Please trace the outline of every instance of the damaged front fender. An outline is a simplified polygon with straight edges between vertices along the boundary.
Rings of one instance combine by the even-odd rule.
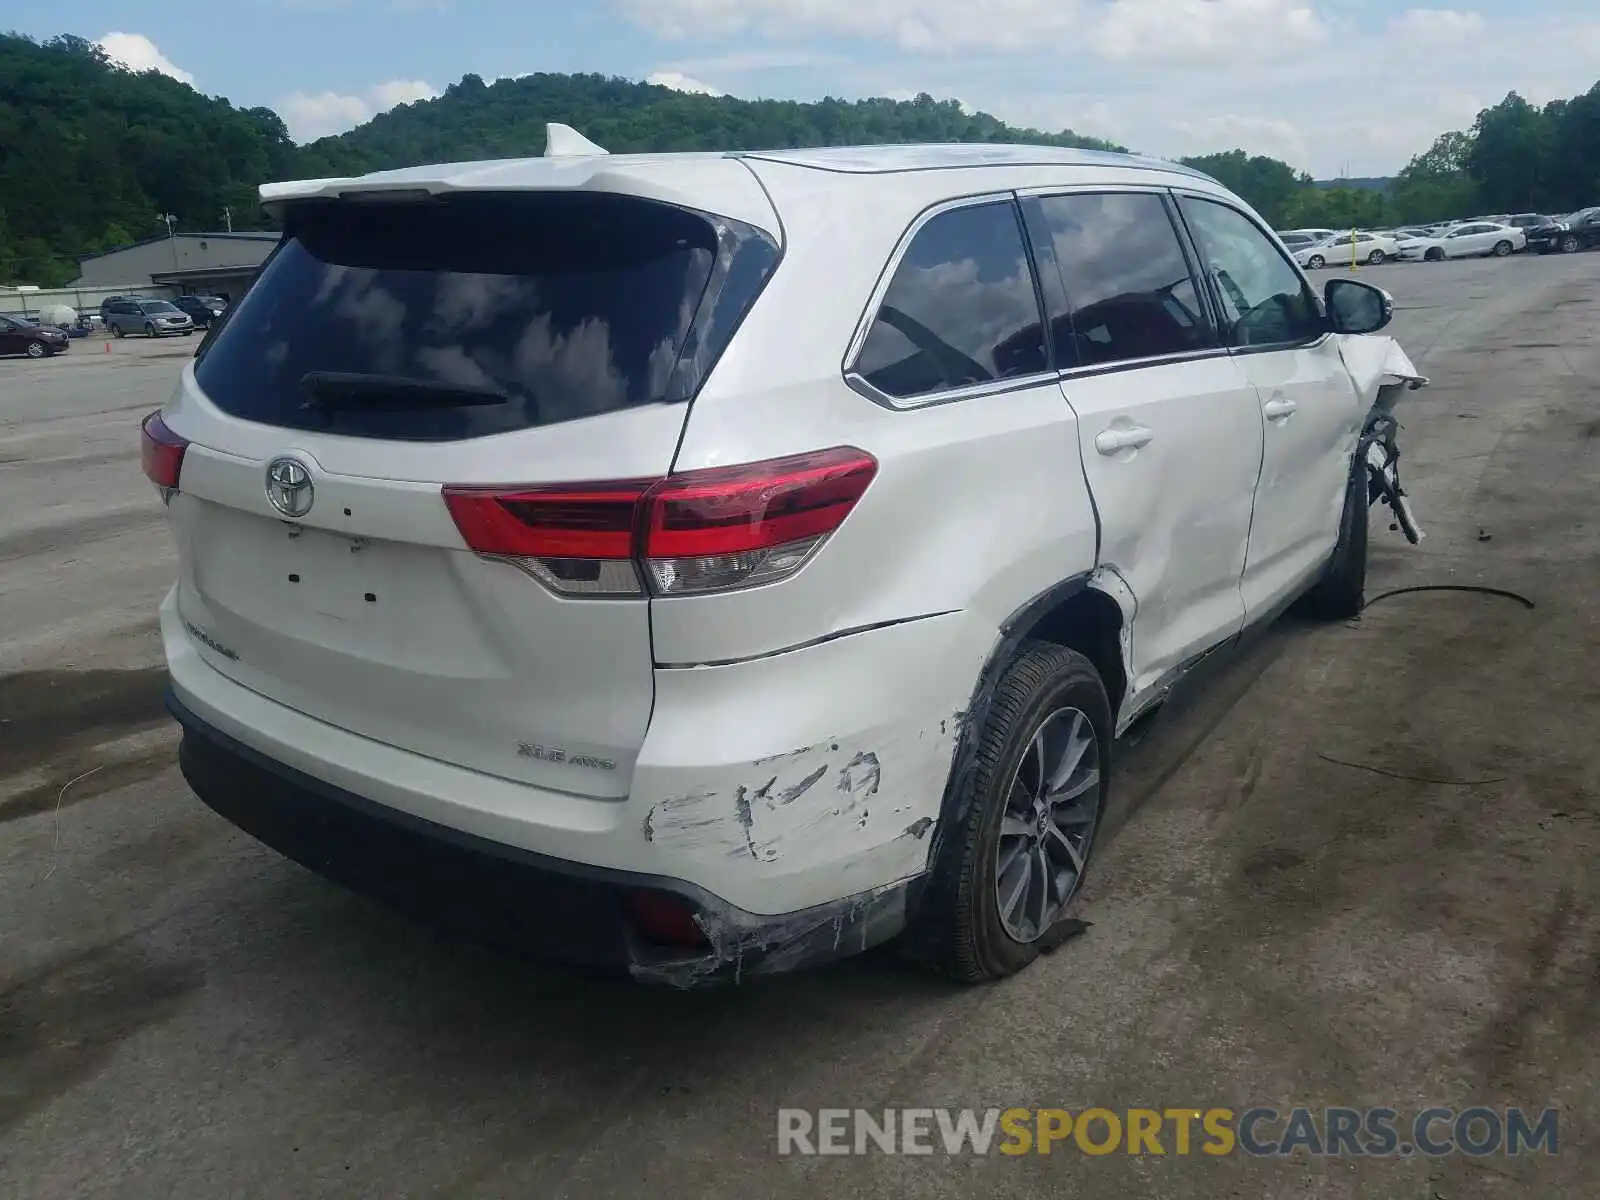
[[[1408,495],[1400,482],[1398,432],[1401,426],[1393,411],[1401,397],[1408,392],[1430,385],[1393,337],[1372,335],[1346,337],[1341,344],[1341,355],[1361,398],[1369,405],[1356,455],[1356,462],[1366,465],[1369,503],[1382,503],[1391,509],[1394,524],[1413,545],[1426,536],[1414,516]]]

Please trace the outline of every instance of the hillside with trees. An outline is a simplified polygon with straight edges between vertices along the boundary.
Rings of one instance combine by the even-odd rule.
[[[254,191],[261,181],[294,173],[298,152],[279,117],[270,108],[238,109],[225,100],[205,97],[189,86],[154,72],[135,74],[114,67],[99,48],[79,38],[59,38],[43,45],[16,36],[0,36],[0,280],[58,284],[77,275],[76,257],[162,232],[162,213],[174,214],[179,227],[218,229],[231,207],[236,229],[264,227]]]
[[[1074,134],[1013,128],[986,114],[965,112],[955,101],[829,100],[812,103],[743,100],[678,93],[667,88],[594,75],[533,75],[489,85],[469,74],[438,99],[401,106],[342,136],[296,147],[279,117],[267,108],[241,109],[156,72],[134,73],[116,67],[97,46],[76,37],[41,42],[0,34],[0,282],[65,283],[78,274],[77,257],[164,232],[163,213],[173,214],[177,229],[217,229],[229,209],[236,230],[270,227],[255,201],[258,184],[275,179],[346,174],[430,162],[541,154],[546,121],[572,123],[612,151],[773,148],[828,144],[934,141],[1023,141],[1105,148],[1111,144]]]
[[[663,87],[596,75],[537,74],[490,83],[468,74],[438,99],[402,105],[347,133],[297,147],[278,115],[266,107],[242,109],[156,72],[135,73],[116,67],[96,45],[70,36],[42,42],[0,34],[0,282],[63,283],[75,277],[80,256],[161,233],[168,213],[179,230],[216,229],[229,213],[237,230],[270,227],[255,200],[258,184],[275,179],[348,174],[432,162],[541,154],[547,121],[568,122],[614,152],[773,148],[838,144],[937,141],[1028,142],[1111,149],[1119,147],[1066,130],[1055,133],[1013,127],[952,100],[754,101],[680,93]],[[1600,89],[1537,108],[1514,93],[1479,115],[1472,129],[1444,134],[1384,188],[1368,178],[1318,183],[1289,164],[1240,149],[1186,160],[1239,192],[1279,228],[1369,226],[1448,219],[1481,211],[1568,211],[1600,201]]]
[[[435,100],[404,105],[344,134],[320,140],[303,148],[302,161],[309,175],[341,174],[430,162],[542,154],[546,122],[560,120],[614,153],[791,148],[804,146],[922,142],[1026,142],[1117,150],[1111,143],[1065,131],[1054,133],[1012,127],[985,113],[969,113],[955,100],[938,101],[924,94],[910,101],[825,99],[817,102],[754,100],[683,93],[659,86],[596,75],[535,74],[488,84],[470,73]]]

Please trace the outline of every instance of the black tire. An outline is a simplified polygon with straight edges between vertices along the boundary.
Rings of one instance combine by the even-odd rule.
[[[1339,538],[1333,555],[1322,577],[1304,596],[1299,606],[1303,614],[1319,620],[1346,620],[1360,615],[1364,606],[1364,591],[1368,554],[1369,528],[1369,499],[1367,469],[1363,460],[1357,463],[1358,476],[1348,485],[1340,522]]]
[[[144,327],[144,332],[147,337],[153,339],[159,336],[155,326],[151,323],[146,323]]]
[[[52,348],[44,342],[38,340],[29,342],[26,348],[26,353],[29,358],[40,359],[51,356],[54,352]]]
[[[1559,248],[1562,253],[1569,254],[1577,252],[1580,248],[1579,240],[1575,235],[1567,234],[1560,239]]]
[[[937,857],[903,946],[922,965],[961,982],[978,983],[1008,976],[1028,966],[1052,942],[1050,929],[1058,925],[1081,884],[1105,810],[1111,762],[1112,716],[1104,685],[1090,661],[1080,653],[1051,643],[1025,641],[995,685],[993,700],[973,751],[972,768],[962,793],[953,797],[953,824],[939,833]],[[1005,795],[1033,738],[1047,719],[1064,707],[1074,708],[1089,718],[1099,759],[1099,792],[1095,818],[1084,853],[1084,867],[1050,926],[1031,942],[1020,942],[1007,933],[1001,921],[995,878]]]
[[[1436,247],[1428,249],[1425,253],[1425,260],[1429,262],[1438,262],[1444,260],[1445,254],[1442,248]]]
[[[1316,270],[1321,269],[1326,265],[1326,261],[1324,257],[1320,255],[1312,255],[1308,260],[1307,265],[1308,269]]]
[[[120,339],[126,336],[125,329],[118,323],[111,324],[111,331],[114,337]]]
[[[1505,257],[1511,255],[1514,249],[1512,243],[1506,240],[1501,240],[1495,244],[1492,252],[1494,257]]]
[[[1386,254],[1380,249],[1375,249],[1368,255],[1367,262],[1371,265],[1382,265],[1386,260]]]

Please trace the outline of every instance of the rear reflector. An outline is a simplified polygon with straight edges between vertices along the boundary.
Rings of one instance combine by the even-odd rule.
[[[877,461],[861,450],[843,447],[757,463],[690,472],[653,481],[518,487],[445,487],[444,499],[467,546],[481,554],[512,559],[557,592],[596,595],[640,594],[641,585],[635,562],[656,594],[703,593],[776,581],[797,571],[849,514],[875,476]]]
[[[645,940],[659,945],[683,948],[701,948],[709,946],[709,940],[695,918],[695,911],[688,903],[669,893],[634,888],[625,894],[625,905],[635,927]]]
[[[165,495],[178,489],[184,454],[189,442],[168,429],[158,411],[149,414],[141,423],[141,464],[145,474]]]

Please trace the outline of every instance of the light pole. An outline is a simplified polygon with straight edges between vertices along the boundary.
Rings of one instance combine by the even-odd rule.
[[[175,215],[170,213],[163,213],[161,219],[165,222],[172,254],[174,270],[179,269],[178,254],[175,239],[174,224],[177,219]]]

